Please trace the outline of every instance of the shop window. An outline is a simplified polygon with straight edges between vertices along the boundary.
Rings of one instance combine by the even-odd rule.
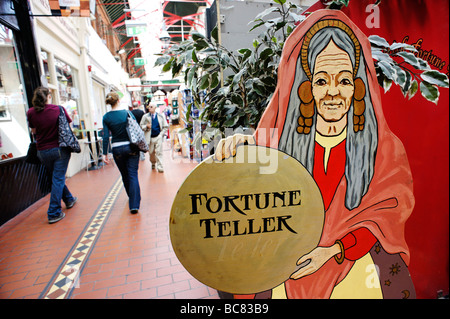
[[[72,125],[74,129],[80,129],[80,122],[78,102],[79,100],[79,91],[76,85],[76,73],[71,66],[56,58],[55,57],[55,62],[57,81],[58,89],[59,93],[60,103],[65,108],[72,119]]]
[[[50,83],[50,75],[48,61],[48,53],[44,51],[41,51],[41,57],[43,64],[43,69],[44,75],[47,81],[47,83]]]
[[[23,81],[21,68],[17,53],[13,31],[0,23],[0,161],[2,161],[23,156],[26,154],[30,140],[29,131],[26,116],[26,109],[27,101],[23,85]]]

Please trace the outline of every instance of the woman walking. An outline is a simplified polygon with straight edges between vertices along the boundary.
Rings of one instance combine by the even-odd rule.
[[[109,160],[107,156],[110,134],[112,135],[111,143],[113,158],[121,174],[123,183],[129,199],[129,209],[132,214],[138,213],[141,199],[140,192],[140,188],[138,179],[139,157],[139,150],[130,149],[131,147],[127,131],[127,121],[128,113],[134,118],[132,114],[126,110],[119,109],[119,95],[114,92],[110,92],[106,97],[106,103],[111,105],[111,111],[107,112],[103,117],[103,161],[108,164]]]
[[[51,194],[50,201],[47,213],[48,215],[48,221],[50,224],[58,222],[66,216],[62,211],[61,204],[62,199],[68,209],[73,207],[77,200],[70,192],[65,183],[65,176],[71,155],[71,151],[67,148],[63,148],[59,147],[58,138],[58,117],[60,113],[60,107],[52,104],[52,96],[50,90],[44,87],[39,87],[34,91],[34,95],[32,101],[33,107],[28,110],[27,115],[29,126],[34,135],[35,133],[38,156],[52,178]],[[68,123],[72,121],[63,107]]]

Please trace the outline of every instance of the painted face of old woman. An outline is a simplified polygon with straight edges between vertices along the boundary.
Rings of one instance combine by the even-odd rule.
[[[345,116],[349,110],[354,92],[353,67],[348,54],[340,48],[331,40],[324,50],[317,56],[314,71],[312,85],[312,93],[314,98],[318,113],[325,122],[334,122],[345,121],[345,126],[347,117]]]

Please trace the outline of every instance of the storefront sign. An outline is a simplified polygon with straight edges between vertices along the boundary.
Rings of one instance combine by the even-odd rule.
[[[51,15],[58,16],[69,17],[67,16],[85,17],[89,17],[91,13],[95,13],[95,7],[92,0],[49,0],[47,5],[43,0],[40,1],[45,7],[49,7],[51,11]]]
[[[80,0],[59,0],[59,5],[62,6],[80,6]]]
[[[134,61],[135,66],[142,66],[146,64],[147,64],[147,59],[143,58],[135,58]]]
[[[126,27],[127,37],[133,37],[138,35],[147,31],[146,25],[148,25],[146,23],[138,20],[126,20],[125,23]]]
[[[251,293],[263,291],[274,287],[285,281],[296,269],[296,263],[299,257],[316,247],[322,231],[324,216],[323,202],[318,187],[308,172],[298,161],[278,150],[257,146],[239,146],[236,156],[222,162],[216,162],[210,157],[194,169],[180,188],[173,203],[170,220],[170,232],[172,244],[177,257],[186,269],[198,280],[211,287],[231,293]]]

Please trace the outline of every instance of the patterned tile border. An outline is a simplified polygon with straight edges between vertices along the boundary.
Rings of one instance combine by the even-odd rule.
[[[92,251],[112,208],[114,203],[117,198],[122,187],[122,181],[120,177],[114,185],[88,223],[72,248],[39,297],[41,299],[62,299],[69,298],[74,288],[77,288],[79,284],[78,280],[89,256]]]

